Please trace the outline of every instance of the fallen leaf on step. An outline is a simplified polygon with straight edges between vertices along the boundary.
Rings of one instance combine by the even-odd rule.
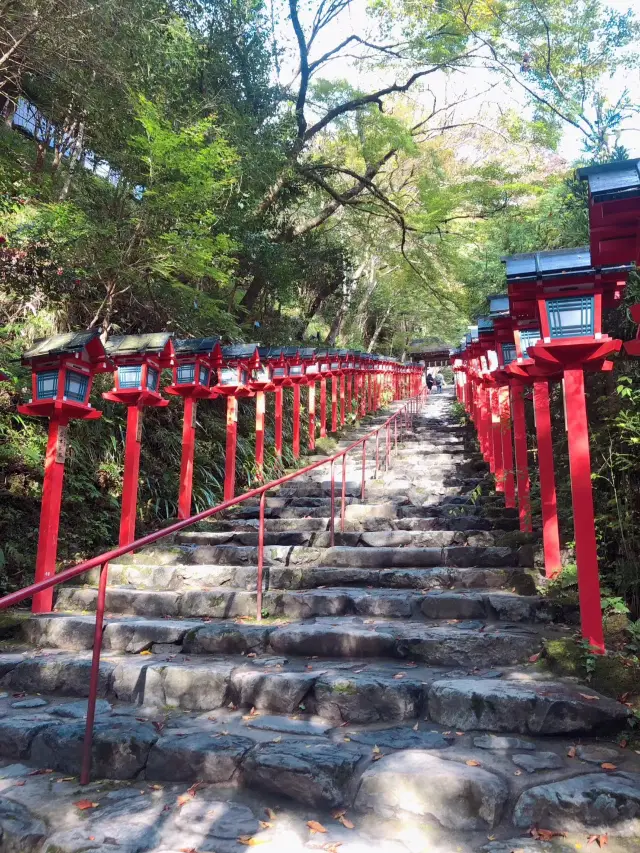
[[[412,727],[414,731],[418,731],[419,729],[419,722],[418,722]]]
[[[326,853],[338,853],[338,848],[342,846],[343,842],[334,842],[323,846],[322,849],[326,851]]]
[[[345,816],[347,815],[343,815],[339,820],[342,825],[346,828],[350,830],[354,829],[356,825]]]
[[[380,749],[377,745],[374,745],[373,750],[372,749],[373,754],[379,754],[381,750]]]
[[[86,799],[77,801],[72,804],[80,810],[84,810],[98,808],[99,804]]]
[[[607,762],[605,762],[600,765],[603,770],[609,771],[613,771],[617,769],[617,765]]]
[[[403,678],[406,677],[406,673],[402,672],[397,672],[393,677],[393,679],[398,680]]]
[[[345,736],[343,739],[344,742],[350,742],[351,740],[351,738]]]
[[[598,835],[593,835],[589,836],[587,843],[589,845],[596,842],[600,848],[605,847],[608,843],[608,834],[602,834]]]
[[[333,810],[332,809],[331,815],[335,820],[339,820],[340,818],[346,814],[346,809],[342,809],[338,808]]]
[[[380,752],[380,753],[372,755],[372,759],[373,761],[377,761],[384,757],[384,754]]]
[[[528,658],[529,662],[534,663],[538,661],[540,657],[540,653],[535,653],[537,654],[532,655]]]
[[[153,653],[149,650],[144,650],[139,653],[142,656],[147,656],[152,654]]]
[[[34,776],[50,774],[54,772],[52,769],[37,769],[33,771],[32,771],[27,775],[31,776]]]
[[[197,849],[192,847],[186,848],[188,847],[182,847],[184,848],[179,848],[179,853],[198,853]]]
[[[244,835],[237,838],[238,842],[246,846],[258,846],[263,844],[267,844],[271,843],[271,839],[255,837],[255,836]]]
[[[599,696],[581,693],[580,692],[579,696],[584,699],[588,701],[595,701],[599,700]]]
[[[264,810],[264,811],[269,820],[275,820],[277,817],[277,813],[272,809],[268,807],[267,806]]]
[[[257,656],[256,653],[252,652],[249,653],[248,652],[246,656],[249,658],[254,658]]]
[[[268,829],[273,827],[272,823],[268,821],[261,820],[260,819],[259,824],[262,829]]]
[[[325,827],[320,823],[314,820],[310,820],[306,823],[312,833],[326,833],[327,831]]]
[[[522,775],[522,771],[518,769],[519,770],[514,771],[514,775],[518,776]]]
[[[530,834],[535,840],[550,841],[555,837],[566,837],[566,832],[534,828],[536,827],[531,827]]]
[[[465,762],[466,766],[471,766],[475,767],[482,766],[480,762],[474,759],[470,759]]]
[[[272,740],[273,743],[280,743],[282,740],[282,736],[279,735]]]
[[[567,757],[571,758],[575,758],[576,754],[576,746],[572,746],[568,749],[567,753]]]

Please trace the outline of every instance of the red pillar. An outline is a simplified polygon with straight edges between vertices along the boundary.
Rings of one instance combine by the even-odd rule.
[[[188,518],[191,514],[193,470],[196,425],[197,401],[194,397],[184,397],[182,448],[182,453],[179,486],[178,511],[178,519]]]
[[[346,411],[350,416],[352,412],[352,395],[353,379],[353,375],[350,371],[346,377]]]
[[[265,393],[262,391],[257,391],[255,396],[256,400],[255,443],[255,454],[257,478],[262,482],[264,475],[264,433],[265,411]]]
[[[54,414],[50,420],[44,470],[43,492],[40,517],[39,534],[35,573],[35,582],[39,582],[54,576],[56,572],[57,547],[64,473],[64,463],[66,444],[66,432],[68,421],[65,416],[58,416]],[[53,587],[33,596],[32,607],[33,614],[51,612],[53,605]]]
[[[301,386],[296,383],[293,388],[293,427],[292,450],[294,458],[298,459],[300,455],[300,414],[301,392]]]
[[[327,433],[326,426],[327,404],[327,387],[326,389],[327,382],[326,377],[321,377],[320,382],[320,437],[326,437]]]
[[[522,385],[512,385],[512,405],[514,432],[515,455],[520,529],[523,532],[532,532],[532,521],[530,497],[530,481],[528,465],[528,455],[524,399],[524,389]]]
[[[505,504],[507,508],[516,508],[514,471],[513,466],[513,449],[509,386],[504,384],[498,388],[502,449],[503,471],[503,478],[505,498]]]
[[[484,456],[489,466],[491,474],[495,472],[494,460],[491,451],[491,421],[490,398],[490,391],[483,383],[479,383],[479,400],[480,418],[482,433],[482,444]]]
[[[119,546],[128,545],[135,540],[135,530],[141,445],[142,411],[139,405],[135,404],[127,406],[127,422],[125,448],[124,473],[122,497],[121,517],[119,535]]]
[[[545,565],[546,576],[553,579],[561,570],[560,546],[554,469],[548,381],[544,380],[534,380],[534,409],[535,413],[542,512]]]
[[[235,479],[236,457],[237,433],[238,401],[236,397],[232,395],[227,397],[226,451],[225,454],[225,468],[224,501],[231,500],[235,495]]]
[[[309,449],[315,449],[316,418],[315,415],[315,381],[308,386],[308,403],[309,425]]]
[[[584,386],[583,369],[565,369],[564,374],[565,396],[573,511],[582,635],[592,646],[604,651],[600,587],[592,487],[588,427]]]
[[[337,421],[338,415],[337,411],[338,391],[338,384],[340,380],[339,376],[333,375],[331,382],[331,432],[336,432],[337,428]]]
[[[346,397],[346,383],[349,377],[343,372],[340,377],[340,424],[343,428],[345,424],[345,419],[346,413],[345,409]]]
[[[502,444],[502,433],[500,403],[500,390],[497,386],[491,388],[491,412],[492,434],[492,449],[494,461],[496,488],[497,492],[504,492],[505,488],[504,467]]]
[[[282,387],[276,387],[275,392],[275,451],[278,457],[282,458],[283,432],[283,405],[284,391]]]

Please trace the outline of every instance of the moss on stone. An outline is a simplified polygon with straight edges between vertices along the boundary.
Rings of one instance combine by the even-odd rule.
[[[640,663],[619,654],[611,653],[604,656],[590,655],[573,639],[544,640],[545,658],[551,671],[556,674],[570,676],[588,681],[595,690],[616,699],[622,694],[629,693],[631,701],[636,695],[637,699],[635,703],[640,709]],[[587,662],[592,672],[588,671]]]
[[[23,624],[30,618],[30,611],[0,611],[0,639],[10,639],[18,637],[21,633]]]
[[[354,682],[346,681],[341,681],[335,683],[332,688],[333,692],[343,695],[355,695],[357,692],[357,686]]]

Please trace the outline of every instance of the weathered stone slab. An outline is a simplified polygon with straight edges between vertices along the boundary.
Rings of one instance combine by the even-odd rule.
[[[49,713],[61,718],[74,719],[86,719],[88,701],[78,701],[76,702],[71,702],[53,707],[50,709]],[[112,709],[110,703],[102,699],[96,700],[95,712],[96,716],[101,716],[110,713]]]
[[[490,828],[499,823],[508,795],[507,785],[498,777],[480,767],[472,767],[439,758],[419,750],[409,750],[384,757],[367,769],[363,775],[355,803],[357,809],[388,818],[401,818],[403,812],[435,817],[445,828],[464,830]]]
[[[0,800],[0,849],[5,853],[35,853],[40,850],[41,845],[47,834],[46,824],[35,816],[23,805],[4,798]]]
[[[38,733],[54,726],[58,723],[43,715],[34,714],[23,717],[8,717],[0,718],[0,757],[13,760],[29,758],[32,742]]]
[[[395,639],[390,633],[368,630],[355,624],[346,624],[333,627],[320,624],[293,625],[275,629],[270,635],[269,639],[271,648],[279,654],[316,655],[327,657],[338,656],[367,657],[392,656],[395,648]]]
[[[94,727],[94,736],[92,754],[92,767],[94,775],[99,778],[126,779],[134,778],[145,766],[151,748],[157,739],[157,734],[153,726],[130,719],[97,720]],[[84,722],[55,725],[37,733],[31,747],[31,759],[36,765],[74,774],[80,772],[85,732]]]
[[[297,710],[299,706],[316,681],[317,675],[303,672],[264,672],[257,670],[239,668],[233,671],[230,680],[233,702],[240,707],[254,707],[259,710],[267,710],[273,713],[289,714]]]
[[[446,739],[438,732],[426,731],[414,731],[413,728],[397,726],[392,728],[355,732],[347,730],[348,735],[353,742],[372,746],[377,746],[383,749],[405,750],[410,749],[443,749],[450,746],[450,741]]]
[[[610,832],[622,836],[640,836],[640,773],[609,773],[599,772],[529,789],[522,794],[516,804],[513,821],[518,827],[541,826],[551,829],[566,831],[576,830],[584,832],[586,827],[590,833]]]
[[[603,763],[615,763],[621,758],[621,754],[619,750],[611,747],[595,744],[583,744],[576,747],[576,755],[580,760],[599,765]]]
[[[251,652],[261,652],[266,649],[269,636],[274,629],[271,627],[232,625],[206,624],[187,632],[183,642],[183,651],[188,654],[226,653],[235,654]]]
[[[250,752],[243,763],[244,780],[247,785],[289,797],[308,806],[319,807],[333,807],[349,804],[349,787],[361,757],[360,753],[326,743],[314,744],[310,748],[303,742],[264,743]]]
[[[261,715],[253,717],[245,722],[246,726],[254,729],[278,732],[302,736],[306,736],[319,737],[324,736],[333,728],[332,724],[319,722],[314,720],[300,719],[295,719],[283,716],[277,716]]]
[[[104,648],[114,651],[122,651],[135,654],[148,649],[155,643],[181,643],[187,632],[198,627],[200,623],[195,622],[163,620],[140,619],[138,620],[130,620],[114,621],[107,624],[104,633]]]
[[[220,707],[227,702],[233,664],[218,662],[213,666],[209,663],[187,663],[180,666],[165,666],[162,670],[161,676],[165,705],[186,710],[210,710]]]
[[[158,739],[149,754],[145,772],[146,778],[151,780],[192,782],[198,780],[220,783],[227,783],[232,781],[238,770],[241,760],[254,744],[251,739],[238,736],[227,735],[213,736],[209,733],[188,733],[172,732]]]
[[[498,750],[509,750],[513,749],[534,751],[536,747],[535,743],[514,737],[502,736],[491,734],[475,737],[473,740],[474,746],[481,749]]]
[[[327,719],[365,724],[378,722],[395,721],[414,718],[421,712],[425,702],[426,689],[418,680],[408,679],[394,680],[391,676],[387,679],[365,673],[336,675],[328,674],[320,677],[316,683],[314,691],[314,707],[317,714]]]
[[[524,754],[516,754],[512,756],[512,761],[517,766],[524,769],[528,773],[532,773],[545,770],[549,770],[560,769],[566,766],[565,760],[560,756],[555,753],[546,751]]]
[[[429,709],[432,719],[444,725],[455,727],[466,731],[476,729],[527,734],[588,733],[592,731],[614,730],[623,726],[630,713],[626,707],[591,690],[572,685],[555,682],[512,681],[470,678],[435,682],[429,690]],[[594,701],[581,697],[581,693],[599,697]]]

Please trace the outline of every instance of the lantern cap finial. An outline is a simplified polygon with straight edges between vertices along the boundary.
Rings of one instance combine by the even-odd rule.
[[[211,354],[220,342],[219,336],[208,336],[210,337],[197,338],[173,339],[173,345],[174,351],[176,355],[192,355]]]

